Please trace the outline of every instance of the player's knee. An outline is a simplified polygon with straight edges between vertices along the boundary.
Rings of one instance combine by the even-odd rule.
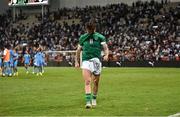
[[[85,85],[90,85],[91,81],[89,80],[85,80]]]
[[[99,83],[96,79],[94,82],[95,87],[96,86],[98,86],[98,82]]]

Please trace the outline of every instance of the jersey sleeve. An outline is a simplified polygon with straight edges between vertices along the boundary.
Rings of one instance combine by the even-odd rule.
[[[5,56],[7,54],[7,50],[4,50],[3,55]]]
[[[11,56],[14,56],[14,52],[11,50],[10,52]]]
[[[83,46],[83,36],[84,35],[80,36],[79,41],[79,45],[82,46]]]
[[[105,36],[101,35],[100,37],[101,45],[106,44],[106,40]]]

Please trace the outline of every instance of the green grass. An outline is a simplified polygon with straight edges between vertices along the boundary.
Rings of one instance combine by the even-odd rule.
[[[174,114],[180,112],[180,69],[176,68],[107,68],[103,69],[98,98],[98,104],[97,108],[88,110],[84,108],[85,103],[84,100],[84,83],[81,75],[81,71],[73,68],[58,68],[56,67],[52,68],[48,67],[50,68],[45,68],[46,71],[44,75],[40,77],[38,77],[32,74],[25,74],[24,68],[19,68],[19,77],[0,78],[0,116],[24,116],[28,115],[33,116],[54,116],[59,115],[68,116],[72,115],[81,116],[97,115],[98,116],[140,116],[165,116]]]

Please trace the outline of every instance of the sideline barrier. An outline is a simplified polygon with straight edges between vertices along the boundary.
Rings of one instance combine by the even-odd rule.
[[[180,68],[180,61],[157,61],[153,62],[147,61],[141,61],[131,62],[128,61],[124,62],[103,62],[103,65],[109,67],[176,67]]]
[[[110,62],[102,62],[104,67],[175,67],[180,68],[180,61],[157,61],[153,62],[147,61],[142,61],[128,62],[130,61],[118,62],[112,61]],[[66,61],[58,62],[50,61],[52,62],[48,62],[48,66],[54,67],[52,66],[59,67],[68,67],[75,66],[70,63]]]

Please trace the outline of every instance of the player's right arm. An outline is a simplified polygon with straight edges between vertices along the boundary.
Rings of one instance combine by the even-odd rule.
[[[75,67],[78,68],[80,67],[80,55],[82,48],[79,44],[78,47],[76,51],[75,63]]]

